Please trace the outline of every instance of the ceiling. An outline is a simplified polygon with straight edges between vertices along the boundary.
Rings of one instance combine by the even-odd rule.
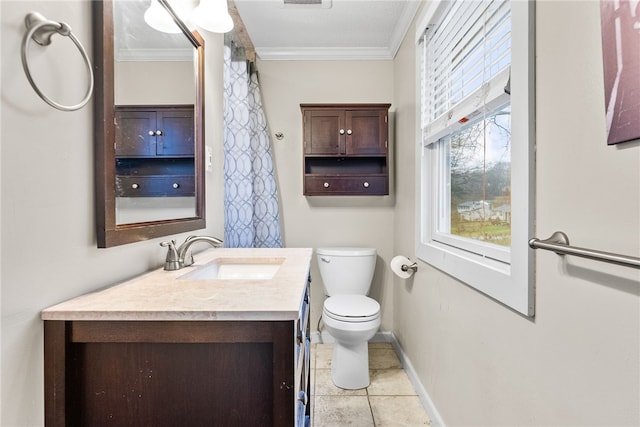
[[[261,60],[390,60],[394,58],[420,4],[420,0],[228,0],[230,12],[235,22],[233,38],[244,46],[249,45]],[[114,15],[116,59],[121,60],[192,60],[192,49],[183,34],[165,34],[154,30],[144,23],[143,15],[149,4],[149,0],[117,0],[115,4]],[[319,4],[285,4],[284,2],[322,2]],[[196,3],[196,0],[174,0]]]
[[[170,34],[157,31],[146,24],[143,17],[146,10],[149,6],[149,0],[119,0],[114,2],[113,18],[114,22],[114,53],[116,61],[165,61],[169,60],[188,61],[193,61],[193,47],[188,40],[182,33],[176,34]]]
[[[238,12],[259,58],[263,60],[389,60],[393,59],[421,2],[417,0],[233,0]],[[322,4],[284,4],[285,1],[303,2],[318,1]]]

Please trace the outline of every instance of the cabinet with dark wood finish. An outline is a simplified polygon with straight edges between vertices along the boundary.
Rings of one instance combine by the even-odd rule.
[[[304,146],[303,163],[304,195],[389,195],[389,134],[388,111],[391,104],[301,104],[303,119],[303,134]]]
[[[180,106],[117,106],[115,112],[115,122],[116,184],[116,197],[191,196],[195,195],[194,142],[194,106],[182,105]]]
[[[46,426],[219,426],[308,426],[310,417],[309,320],[309,288],[307,284],[298,319],[287,321],[135,321],[48,320],[44,321],[45,343],[45,422]]]

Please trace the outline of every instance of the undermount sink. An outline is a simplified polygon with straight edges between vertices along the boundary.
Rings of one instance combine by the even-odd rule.
[[[273,278],[276,273],[286,258],[234,258],[222,257],[214,260],[183,275],[178,277],[179,280],[266,280]]]

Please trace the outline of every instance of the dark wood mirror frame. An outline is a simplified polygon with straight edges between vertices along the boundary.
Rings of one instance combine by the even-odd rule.
[[[204,42],[199,33],[189,31],[182,22],[176,21],[196,50],[196,94],[194,108],[195,134],[195,159],[194,157],[196,210],[194,217],[127,224],[116,224],[115,153],[115,132],[114,117],[115,113],[114,84],[114,37],[113,0],[93,1],[94,61],[95,87],[94,98],[95,164],[95,195],[97,247],[104,248],[205,228],[204,129]]]

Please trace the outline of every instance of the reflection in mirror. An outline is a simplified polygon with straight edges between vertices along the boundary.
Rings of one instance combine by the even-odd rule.
[[[143,18],[148,5],[147,1],[115,1],[114,6],[114,73],[116,140],[116,224],[122,224],[195,217],[194,170],[193,106],[195,102],[195,89],[193,47],[183,33],[173,34],[162,33],[146,25]]]
[[[200,228],[204,228],[204,201],[202,160],[203,142],[202,100],[203,88],[203,44],[199,34],[190,32],[171,34],[157,32],[144,22],[144,15],[150,0],[117,0],[113,1],[94,2],[96,69],[103,69],[100,87],[96,92],[96,191],[98,247],[107,247]]]

